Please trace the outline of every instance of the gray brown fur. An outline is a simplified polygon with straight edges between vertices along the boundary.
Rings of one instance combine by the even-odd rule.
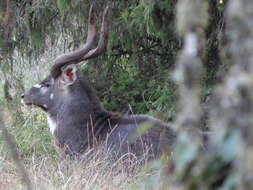
[[[22,97],[23,102],[27,105],[34,105],[42,108],[56,123],[56,128],[53,133],[54,138],[58,146],[64,149],[65,154],[70,155],[76,155],[85,151],[89,148],[94,148],[94,143],[98,143],[106,144],[107,146],[113,154],[121,155],[130,151],[137,155],[147,152],[149,150],[152,155],[156,155],[160,152],[168,150],[173,143],[175,136],[174,134],[168,125],[154,118],[144,115],[121,115],[109,112],[102,108],[99,101],[92,88],[86,80],[80,80],[78,79],[71,85],[62,89],[57,79],[55,82],[50,76],[40,83],[41,88],[33,87],[25,93]],[[146,133],[139,137],[137,137],[136,129],[142,125],[150,125],[151,127]],[[50,94],[54,94],[54,98],[50,99]],[[42,90],[45,94],[40,94]]]

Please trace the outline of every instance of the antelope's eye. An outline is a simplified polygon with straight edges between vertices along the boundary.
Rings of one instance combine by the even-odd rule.
[[[45,83],[44,86],[48,88],[52,85],[49,83]]]

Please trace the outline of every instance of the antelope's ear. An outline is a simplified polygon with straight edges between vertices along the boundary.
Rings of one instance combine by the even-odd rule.
[[[77,78],[77,74],[76,72],[77,70],[75,65],[73,64],[71,65],[69,65],[65,67],[62,69],[62,73],[60,77],[60,81],[63,85],[65,87],[73,84]]]

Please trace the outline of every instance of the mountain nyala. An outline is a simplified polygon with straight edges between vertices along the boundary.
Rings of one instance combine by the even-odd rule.
[[[86,42],[81,48],[71,52],[63,54],[55,58],[50,70],[50,74],[41,82],[33,86],[23,94],[21,96],[21,102],[26,105],[31,105],[39,107],[46,112],[49,127],[57,148],[61,150],[64,154],[73,157],[84,153],[87,149],[96,147],[105,144],[111,154],[119,156],[131,152],[137,156],[147,152],[155,156],[164,151],[169,150],[173,143],[175,138],[175,134],[168,124],[147,115],[129,115],[109,112],[101,107],[99,100],[90,84],[84,79],[80,79],[77,73],[77,69],[75,65],[80,62],[96,57],[104,53],[106,50],[108,35],[108,6],[104,10],[99,41],[97,47],[93,49],[93,45],[95,38],[95,19],[93,6],[92,5],[89,12],[88,25],[88,33]],[[141,129],[146,128],[146,130]]]

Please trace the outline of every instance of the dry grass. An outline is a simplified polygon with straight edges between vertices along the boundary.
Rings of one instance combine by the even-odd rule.
[[[150,173],[146,173],[140,172],[143,167],[144,157],[138,159],[129,154],[115,160],[111,160],[103,151],[102,155],[99,149],[92,157],[87,154],[82,157],[82,161],[71,161],[68,159],[60,160],[49,157],[39,158],[34,155],[24,160],[26,169],[34,189],[61,190],[97,189],[95,190],[131,189],[144,189],[139,186],[140,184],[141,175],[150,175]],[[2,156],[0,159],[0,189],[22,189],[24,185],[21,179],[20,173],[15,164],[10,160]]]

